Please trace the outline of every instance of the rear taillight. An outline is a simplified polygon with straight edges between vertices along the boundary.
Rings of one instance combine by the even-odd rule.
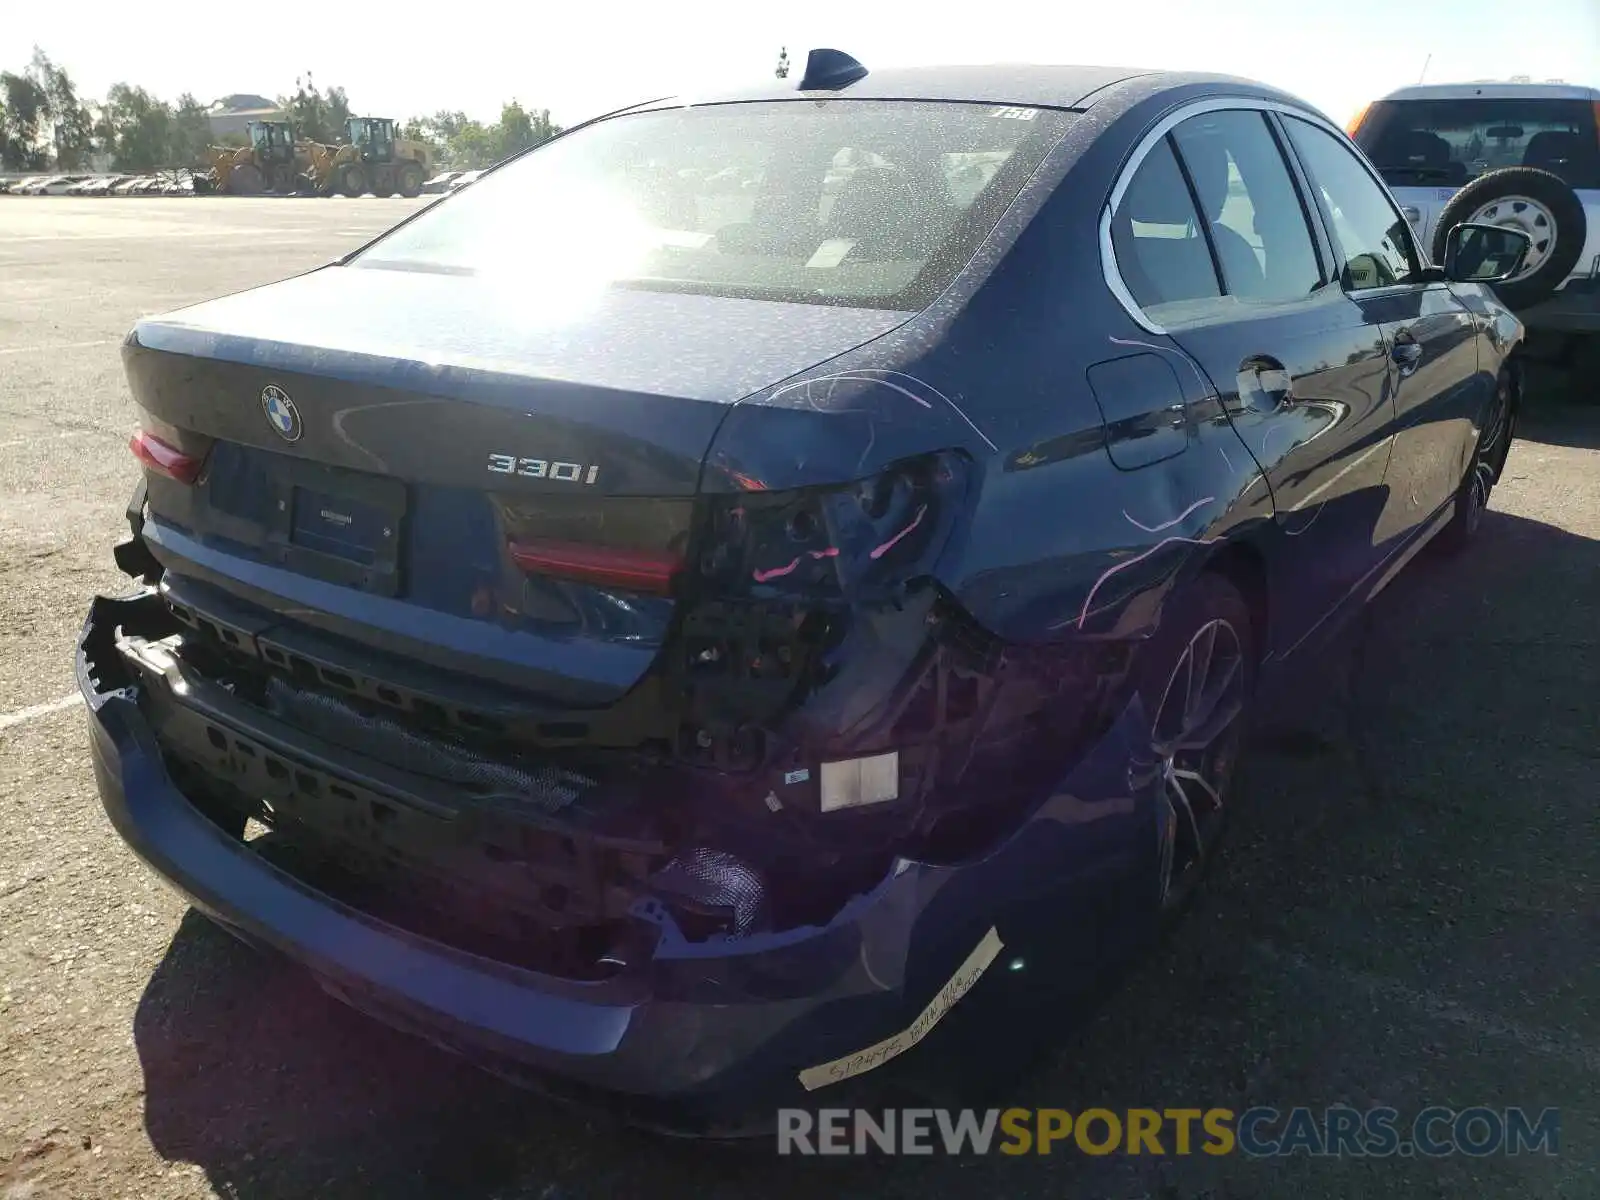
[[[1345,128],[1348,136],[1354,139],[1372,105],[1368,103],[1362,105],[1349,120]]]
[[[540,576],[635,592],[665,594],[670,591],[673,578],[683,567],[682,556],[668,551],[628,549],[549,540],[513,540],[507,543],[512,559],[523,571]]]
[[[647,595],[667,595],[673,591],[675,577],[682,571],[693,519],[693,497],[607,497],[587,495],[541,494],[491,497],[509,560],[532,581],[577,583],[608,590]]]
[[[714,593],[726,596],[854,597],[869,592],[895,589],[931,571],[964,506],[967,470],[963,456],[946,452],[904,460],[871,477],[848,484],[786,491],[756,491],[710,499],[699,565],[700,576]]]
[[[159,473],[186,484],[192,484],[199,475],[204,461],[203,457],[188,454],[151,433],[140,430],[130,438],[129,447],[133,454],[146,466]]]
[[[1593,114],[1594,126],[1597,142],[1600,142],[1600,100],[1596,100],[1593,105]]]

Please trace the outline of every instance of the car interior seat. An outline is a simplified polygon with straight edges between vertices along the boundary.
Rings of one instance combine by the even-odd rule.
[[[1158,172],[1141,169],[1134,177],[1112,220],[1113,245],[1120,273],[1137,302],[1144,307],[1218,295],[1217,280],[1209,249],[1194,222],[1194,210],[1186,189]],[[1183,236],[1172,236],[1173,229],[1184,229]],[[1150,232],[1141,232],[1136,225],[1150,226]]]
[[[1595,175],[1594,159],[1600,156],[1600,144],[1571,132],[1548,130],[1534,134],[1530,139],[1524,152],[1523,165],[1550,171],[1570,184],[1581,174]]]
[[[1220,137],[1201,135],[1184,139],[1181,149],[1213,239],[1229,292],[1242,297],[1267,295],[1267,282],[1262,262],[1255,249],[1243,234],[1221,220],[1229,197],[1229,152]]]

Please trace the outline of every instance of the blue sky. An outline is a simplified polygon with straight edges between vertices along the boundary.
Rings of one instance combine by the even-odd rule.
[[[609,0],[604,4],[554,6],[468,0],[419,7],[278,0],[266,7],[190,0],[82,0],[70,6],[17,2],[0,25],[0,66],[17,70],[37,43],[72,72],[88,95],[99,96],[118,79],[142,84],[170,99],[187,89],[206,101],[229,92],[284,93],[309,68],[321,85],[345,85],[358,110],[401,117],[449,106],[491,119],[506,98],[549,109],[564,124],[653,95],[694,93],[769,77],[780,44],[799,62],[809,46],[835,45],[873,67],[941,62],[1083,62],[1220,71],[1265,80],[1311,100],[1341,123],[1365,100],[1417,80],[1430,53],[1429,82],[1528,75],[1600,86],[1600,0],[1339,0],[1315,5],[1287,0],[1061,0],[1050,3],[868,4],[860,0],[677,0]]]

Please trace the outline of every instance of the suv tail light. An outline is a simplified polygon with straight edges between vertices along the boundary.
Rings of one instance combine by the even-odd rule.
[[[1348,136],[1354,139],[1372,105],[1370,102],[1360,106],[1347,123],[1345,129]]]

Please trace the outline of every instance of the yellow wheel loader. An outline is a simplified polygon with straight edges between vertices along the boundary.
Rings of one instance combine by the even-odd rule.
[[[292,126],[289,122],[253,121],[247,127],[251,144],[238,148],[211,146],[210,189],[216,192],[235,195],[250,196],[266,193],[291,194],[299,189],[309,164],[303,144],[297,147]]]
[[[370,192],[379,196],[398,194],[410,198],[421,194],[422,186],[431,173],[431,152],[425,143],[397,136],[396,122],[389,118],[351,117],[348,122],[349,144],[334,147],[315,144],[310,148],[310,176],[316,190],[324,194],[337,192],[347,196],[357,196]]]

